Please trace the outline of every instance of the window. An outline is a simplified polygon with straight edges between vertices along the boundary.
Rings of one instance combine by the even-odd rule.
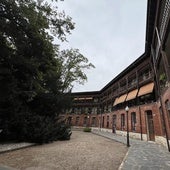
[[[81,114],[84,114],[85,112],[85,108],[83,106],[81,109]]]
[[[88,109],[88,113],[91,114],[92,112],[92,108],[89,107]]]
[[[103,116],[102,122],[102,126],[103,128],[105,124],[105,120]]]
[[[72,123],[72,117],[68,117],[68,124],[71,125]]]
[[[128,79],[128,87],[131,87],[136,85],[137,83],[136,75],[134,75]]]
[[[96,117],[92,117],[92,126],[96,126]]]
[[[75,112],[75,108],[72,108],[71,110],[71,114],[74,114]]]
[[[121,114],[121,130],[125,130],[125,114]]]
[[[92,112],[92,114],[97,114],[97,107],[93,107]]]
[[[165,103],[166,107],[167,115],[168,113],[169,123],[170,121],[170,101],[168,99]]]
[[[141,70],[140,69],[139,76],[139,82],[142,82],[149,79],[150,77],[151,79],[151,71],[149,66],[147,66],[147,67]]]
[[[159,55],[159,50],[161,45],[160,36],[157,28],[157,26],[155,30],[156,32],[156,39],[157,37],[156,42],[157,40],[156,47],[156,52],[155,50],[156,54],[156,59]]]
[[[88,109],[89,108],[85,107],[85,114],[88,114]]]
[[[81,114],[81,108],[77,108],[77,114]]]
[[[119,88],[118,84],[116,85],[114,85],[113,90],[113,95],[117,95],[118,90]]]
[[[163,116],[162,109],[161,107],[159,108],[161,121],[162,132],[165,137],[165,125],[163,120]]]
[[[74,110],[75,115],[76,114],[78,113],[78,109],[76,107]]]
[[[79,125],[79,117],[76,117],[76,120],[75,125]]]
[[[94,98],[94,102],[97,103],[99,101],[98,98]]]
[[[159,63],[158,70],[158,76],[160,84],[161,89],[162,89],[166,86],[167,78],[165,71],[164,64],[163,63],[163,59],[161,58]]]
[[[112,111],[112,107],[111,103],[108,107],[108,112],[111,112]]]
[[[104,107],[104,112],[108,112],[108,106],[106,104]]]
[[[107,116],[107,128],[109,128],[109,116]]]
[[[114,115],[113,116],[113,120],[112,118],[113,122],[112,127],[112,132],[115,133],[116,133],[116,120],[117,118],[116,117],[118,116]]]
[[[84,117],[84,120],[83,125],[86,126],[87,124],[87,117]]]
[[[113,116],[113,125],[116,126],[116,117],[118,116],[114,115]]]
[[[97,110],[97,114],[101,114],[101,108],[98,107]]]
[[[120,85],[119,91],[121,91],[119,92],[125,91],[126,87],[126,80],[125,80],[121,82]]]
[[[168,31],[166,38],[167,37],[165,44],[165,51],[167,58],[168,64],[170,67],[170,47],[169,49],[170,45],[170,29],[168,29],[169,33]],[[170,27],[170,26],[169,25],[169,27]]]
[[[136,114],[137,113],[133,112],[131,114],[131,129],[134,133],[136,130]]]
[[[158,58],[159,54],[160,46],[161,44],[159,35],[157,27],[156,27],[155,31],[155,35],[153,43],[154,54],[156,54],[154,56],[156,57],[154,59],[156,60]]]
[[[139,97],[139,104],[147,104],[152,102],[155,101],[155,97],[154,93],[149,93],[151,94],[147,94]]]

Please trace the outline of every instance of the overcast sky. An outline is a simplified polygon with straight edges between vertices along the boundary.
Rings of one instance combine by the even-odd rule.
[[[67,48],[78,48],[82,54],[88,58],[90,62],[94,64],[96,68],[86,71],[87,76],[89,80],[83,85],[75,84],[73,90],[74,92],[87,91],[96,91],[100,90],[115,77],[120,73],[142,54],[144,53],[145,40],[146,22],[146,18],[147,0],[67,0],[63,1],[58,1],[58,6],[59,10],[64,10],[67,15],[71,16],[73,20],[76,24],[75,29],[69,37],[68,35],[68,39]]]

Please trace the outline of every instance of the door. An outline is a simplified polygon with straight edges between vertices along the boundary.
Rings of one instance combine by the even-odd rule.
[[[137,113],[133,112],[131,114],[131,129],[134,133],[136,130],[136,114]]]
[[[147,125],[148,139],[148,140],[153,141],[155,141],[155,137],[154,128],[153,116],[152,111],[151,112],[150,110],[146,112]]]
[[[69,116],[68,119],[68,124],[71,125],[72,123],[72,117]]]
[[[112,132],[115,133],[116,133],[116,115],[113,115],[113,123]]]
[[[102,127],[103,129],[104,127],[104,118],[103,116]]]

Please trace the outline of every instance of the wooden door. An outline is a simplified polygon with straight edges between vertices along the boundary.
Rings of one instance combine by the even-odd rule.
[[[150,110],[146,112],[147,120],[147,126],[148,136],[148,140],[153,141],[155,141],[155,137],[154,126],[153,117],[152,110],[151,112]]]
[[[116,133],[116,115],[113,115],[113,121],[112,126],[113,124],[112,128],[112,132],[115,133]]]
[[[104,121],[105,121],[103,116],[102,124],[102,128],[105,128],[105,124]]]

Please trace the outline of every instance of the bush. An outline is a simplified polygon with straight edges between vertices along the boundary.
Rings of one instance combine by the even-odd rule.
[[[69,125],[65,124],[61,124],[60,127],[60,133],[58,135],[58,139],[61,140],[69,140],[72,133],[71,128]]]
[[[9,127],[5,129],[4,127],[3,131],[0,134],[0,141],[8,141],[12,140],[37,143],[43,144],[44,143],[48,143],[57,140],[69,140],[72,133],[71,130],[70,126],[69,126],[63,122],[52,117],[53,116],[48,116],[38,115],[30,113],[31,114],[27,114],[19,115],[21,116],[17,119],[7,122]]]
[[[82,130],[85,132],[91,132],[91,128],[89,127],[87,127]]]

